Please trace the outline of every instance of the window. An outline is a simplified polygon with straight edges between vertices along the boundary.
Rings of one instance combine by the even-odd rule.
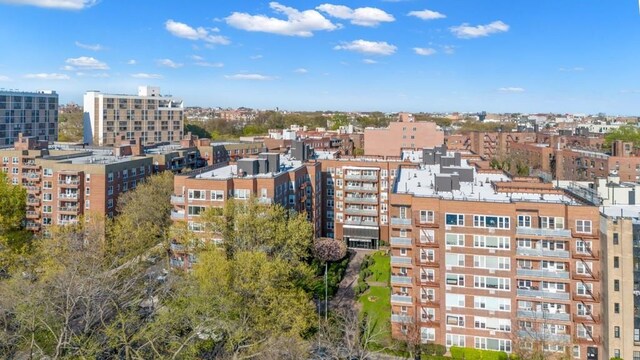
[[[464,239],[465,235],[463,234],[459,234],[447,233],[445,236],[446,245],[449,246],[454,246],[463,247],[464,245]]]
[[[591,243],[590,241],[586,241],[578,240],[576,243],[576,251],[580,253],[588,253],[591,249]]]
[[[486,256],[474,255],[474,267],[477,268],[496,270],[510,270],[510,258],[506,257]]]
[[[85,200],[85,209],[90,209],[90,200]]]
[[[14,164],[18,164],[19,160],[18,157],[13,157],[12,159],[12,163]]]
[[[485,329],[497,331],[507,332],[511,332],[511,321],[508,319],[491,318],[479,317],[475,317],[474,322],[474,327],[477,329]]]
[[[112,200],[114,199],[108,199],[107,204],[107,208],[113,208],[114,201]]]
[[[110,185],[108,188],[107,195],[113,195],[114,191],[113,189],[113,185]]]
[[[45,177],[49,177],[53,176],[53,172],[52,169],[48,168],[44,168],[43,170],[43,174]]]
[[[52,211],[52,206],[50,205],[44,205],[43,208],[43,213],[51,213]]]
[[[582,338],[590,338],[590,334],[594,333],[593,332],[593,327],[589,325],[578,324],[577,329],[577,337]]]
[[[614,256],[613,263],[614,268],[619,268],[619,258],[618,256]]]
[[[494,216],[474,215],[474,227],[486,228],[490,228],[509,229],[510,227],[510,218],[502,216]]]
[[[555,217],[541,216],[540,219],[540,228],[549,229],[564,229],[564,218],[562,217]]]
[[[525,227],[527,228],[531,227],[531,216],[527,215],[518,215],[518,227]]]
[[[446,316],[446,320],[447,326],[465,327],[465,317],[462,315],[448,315]]]
[[[510,238],[508,237],[489,236],[479,235],[474,235],[474,247],[478,248],[499,249],[510,249]]]
[[[112,172],[109,172],[107,176],[107,181],[109,182],[113,182],[114,177]]]
[[[430,210],[421,210],[420,213],[420,223],[433,223],[434,221],[434,212]]]
[[[613,233],[613,245],[619,245],[619,234],[617,233]]]
[[[200,216],[201,213],[205,211],[206,208],[202,206],[188,206],[188,215],[191,216]]]
[[[447,272],[446,277],[446,285],[464,287],[464,275],[456,274],[448,274]]]
[[[250,191],[247,189],[235,189],[234,192],[234,198],[243,200],[248,199],[250,195]]]
[[[483,309],[491,311],[507,311],[507,312],[511,311],[511,300],[508,298],[498,298],[492,297],[474,296],[474,308],[479,309]]]
[[[188,199],[193,200],[205,200],[206,198],[206,191],[202,190],[189,190],[188,193]]]
[[[43,193],[43,201],[52,201],[52,194],[50,193]]]
[[[634,351],[633,354],[633,360],[640,360],[640,351]]]
[[[589,296],[592,292],[593,284],[589,283],[581,283],[581,282],[576,284],[576,292],[578,295],[585,296]]]
[[[620,327],[618,326],[614,326],[614,337],[616,338],[620,338]],[[615,357],[619,357],[619,353],[617,356],[616,354]],[[617,351],[619,352],[619,350]]]
[[[446,225],[459,226],[464,226],[464,215],[462,214],[446,214]]]
[[[212,190],[210,194],[211,198],[211,201],[223,201],[224,199],[224,191],[222,190]]]
[[[511,352],[511,340],[500,339],[496,339],[480,337],[475,337],[475,345],[474,343],[476,349],[491,350],[496,351]]]
[[[474,288],[487,289],[499,290],[510,291],[510,279],[508,278],[491,277],[485,276],[474,276]]]
[[[620,303],[614,303],[614,313],[619,314],[620,312]]]
[[[619,280],[615,279],[617,280],[614,280],[614,291],[620,291],[620,284]]]
[[[592,224],[591,220],[576,220],[576,232],[581,233],[591,233],[592,231]]]
[[[447,293],[446,296],[446,307],[465,307],[465,295],[461,294],[453,294]]]
[[[446,336],[446,345],[448,348],[453,346],[464,347],[465,347],[465,340],[466,336],[464,335],[448,334]]]
[[[446,266],[463,267],[465,266],[465,255],[463,254],[459,254],[447,253],[445,259]]]

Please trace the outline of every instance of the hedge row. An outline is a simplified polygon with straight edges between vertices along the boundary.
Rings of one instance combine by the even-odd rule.
[[[504,352],[476,349],[472,348],[452,347],[450,350],[453,359],[472,360],[509,360],[509,355]]]

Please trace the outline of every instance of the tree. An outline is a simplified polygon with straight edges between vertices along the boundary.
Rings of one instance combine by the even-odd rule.
[[[632,142],[634,148],[640,148],[640,128],[634,125],[624,125],[608,133],[604,137],[604,146],[610,149],[614,142],[620,140],[626,142]]]
[[[65,142],[78,142],[83,140],[84,133],[83,126],[84,126],[83,119],[84,114],[82,108],[71,110],[71,108],[67,107],[65,112],[61,112],[59,115],[59,131],[58,140]]]
[[[0,213],[0,276],[7,273],[30,251],[31,243],[31,234],[24,229],[22,224],[26,214],[26,190],[21,187],[11,185],[7,176],[4,172],[0,172]]]
[[[334,360],[349,359],[359,359],[364,360],[373,359],[376,353],[384,350],[384,348],[379,349],[375,349],[383,334],[379,327],[366,314],[361,318],[356,309],[340,309],[337,313],[326,321],[322,322],[316,337],[316,342],[313,354],[313,359],[323,360],[328,359]]]
[[[316,258],[325,263],[325,272],[324,276],[325,280],[325,320],[327,319],[328,313],[328,263],[331,262],[343,259],[346,255],[347,251],[345,243],[341,241],[328,238],[322,238],[316,240],[314,243],[314,254]]]

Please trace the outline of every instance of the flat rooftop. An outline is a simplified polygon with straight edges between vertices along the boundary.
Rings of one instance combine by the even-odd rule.
[[[280,155],[280,168],[278,172],[272,172],[248,176],[238,177],[238,169],[237,165],[233,164],[202,172],[192,176],[197,179],[227,180],[234,178],[272,178],[281,174],[296,170],[303,166],[303,162],[298,160],[293,159],[288,155]]]
[[[543,194],[531,192],[497,192],[492,185],[492,182],[512,182],[511,178],[502,173],[480,173],[473,167],[468,164],[467,160],[462,159],[460,168],[472,169],[474,181],[470,182],[460,181],[460,189],[451,191],[435,191],[435,175],[450,177],[452,174],[440,174],[440,165],[422,165],[418,168],[401,167],[396,181],[395,193],[402,194],[409,194],[419,197],[431,197],[452,200],[498,202],[508,203],[513,202],[532,202],[561,203],[573,205],[580,205],[578,201],[566,195],[560,194]],[[523,190],[527,184],[523,183]]]
[[[612,205],[608,206],[600,206],[600,213],[608,217],[616,218],[620,217],[627,218],[631,218],[635,220],[640,224],[640,205]]]

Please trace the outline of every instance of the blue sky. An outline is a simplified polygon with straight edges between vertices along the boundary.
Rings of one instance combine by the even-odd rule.
[[[458,111],[596,113],[640,115],[640,14],[637,0],[478,0],[256,1],[187,0],[179,2],[143,0],[0,0],[0,49],[0,88],[28,90],[51,89],[59,91],[62,102],[81,102],[83,92],[94,89],[106,92],[135,93],[138,85],[159,85],[166,92],[185,99],[187,105],[296,109],[303,110]]]

